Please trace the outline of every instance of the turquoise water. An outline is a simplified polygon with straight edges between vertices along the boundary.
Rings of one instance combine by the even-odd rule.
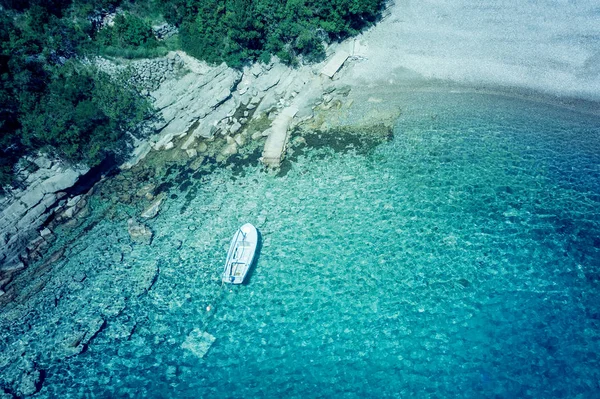
[[[149,264],[158,265],[161,273],[149,292],[139,297],[129,296],[127,280],[113,283],[126,294],[127,309],[111,319],[83,354],[49,365],[40,397],[304,397],[314,398],[403,397],[533,397],[596,397],[600,385],[600,129],[597,117],[514,99],[470,94],[414,93],[397,98],[404,114],[397,122],[394,139],[366,153],[336,152],[328,148],[304,150],[284,176],[273,176],[257,166],[245,167],[242,174],[225,168],[191,182],[192,197],[174,188],[164,210],[148,224],[156,234],[151,246],[130,245],[125,220],[102,220],[77,241],[68,262],[96,269],[123,267],[130,272]],[[229,240],[238,225],[255,222],[264,237],[260,258],[247,286],[222,288],[219,279]],[[181,346],[195,328],[217,338],[202,360]],[[121,262],[112,252],[124,252]]]

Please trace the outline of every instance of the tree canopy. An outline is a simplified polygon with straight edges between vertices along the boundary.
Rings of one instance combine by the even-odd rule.
[[[266,60],[272,55],[277,55],[282,61],[292,64],[301,56],[310,62],[321,60],[324,56],[323,41],[334,41],[356,34],[362,29],[374,23],[379,16],[384,2],[379,0],[188,0],[172,0],[160,2],[166,20],[180,27],[181,44],[183,49],[195,57],[212,62],[224,61],[235,67],[249,61]]]

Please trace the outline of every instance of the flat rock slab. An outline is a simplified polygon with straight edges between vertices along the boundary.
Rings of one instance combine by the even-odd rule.
[[[337,52],[326,64],[321,71],[321,75],[322,74],[331,78],[335,75],[335,74],[342,66],[350,55],[347,51],[342,50]]]
[[[196,328],[188,335],[186,339],[181,346],[183,349],[187,349],[194,355],[199,358],[203,358],[206,354],[216,339],[215,337],[208,333]]]
[[[268,165],[278,167],[283,157],[288,137],[288,130],[293,118],[298,111],[298,108],[294,106],[290,106],[282,111],[275,119],[273,122],[263,150],[263,162]]]

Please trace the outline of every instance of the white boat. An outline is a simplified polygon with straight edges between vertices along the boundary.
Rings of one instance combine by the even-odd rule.
[[[258,232],[252,224],[248,223],[240,227],[236,232],[233,237],[228,253],[224,271],[222,278],[223,282],[234,284],[242,284],[253,262],[258,244]]]

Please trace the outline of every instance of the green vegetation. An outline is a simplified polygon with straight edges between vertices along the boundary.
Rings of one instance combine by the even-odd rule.
[[[0,188],[11,183],[16,162],[25,154],[41,150],[71,161],[95,165],[109,154],[123,155],[131,133],[152,113],[148,103],[131,88],[123,77],[110,77],[96,69],[86,60],[96,55],[131,58],[162,56],[170,49],[181,48],[193,56],[211,63],[225,62],[234,68],[255,61],[268,62],[274,54],[289,65],[322,60],[325,54],[323,44],[353,35],[376,21],[385,0],[68,0],[0,0]],[[166,41],[157,40],[151,26],[165,21],[179,27],[179,35]],[[106,15],[114,15],[113,24],[106,24]]]
[[[41,2],[26,7],[20,2],[12,2],[13,9],[0,13],[0,188],[13,183],[15,165],[22,156],[37,151],[44,151],[68,161],[85,163],[91,166],[98,164],[109,154],[120,156],[125,155],[124,150],[131,139],[129,133],[134,133],[142,121],[152,115],[148,102],[127,85],[124,77],[111,77],[99,71],[87,62],[80,61],[82,55],[93,53],[96,47],[90,35],[93,31],[91,23],[87,19],[73,18],[72,9],[61,3]]]
[[[284,63],[295,64],[300,56],[309,62],[322,60],[325,54],[322,41],[334,41],[356,34],[362,29],[376,21],[383,5],[382,0],[187,0],[168,0],[160,3],[167,22],[180,26],[181,47],[188,53],[198,58],[211,62],[225,61],[231,66],[239,66],[246,62],[259,60],[268,61],[271,55],[277,55]]]

